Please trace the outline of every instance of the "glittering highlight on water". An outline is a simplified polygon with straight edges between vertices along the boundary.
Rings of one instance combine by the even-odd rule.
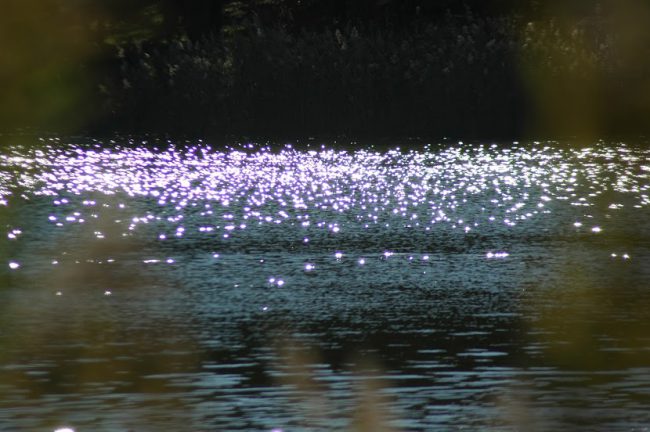
[[[58,140],[44,140],[38,147],[7,146],[0,150],[0,202],[3,211],[21,213],[19,220],[3,219],[6,257],[3,277],[12,287],[0,293],[31,313],[8,315],[0,337],[35,345],[32,351],[15,349],[16,370],[22,371],[22,359],[34,359],[33,367],[13,383],[0,382],[0,390],[15,392],[0,407],[25,404],[24,380],[32,380],[42,396],[23,410],[6,410],[12,420],[32,424],[28,410],[37,410],[49,430],[64,418],[60,413],[80,406],[92,414],[79,414],[77,426],[104,421],[102,415],[116,412],[109,426],[123,428],[122,408],[141,414],[178,402],[176,414],[195,429],[232,430],[301,430],[302,418],[292,400],[302,389],[275,384],[296,376],[269,348],[278,334],[303,341],[329,357],[306,365],[319,391],[335,402],[327,420],[351,411],[354,378],[347,351],[358,348],[362,358],[377,356],[387,369],[376,374],[404,418],[395,430],[489,429],[494,424],[496,397],[524,374],[534,403],[563,406],[567,377],[548,366],[546,334],[561,338],[583,328],[605,328],[603,322],[642,327],[648,308],[619,308],[628,298],[594,309],[595,301],[577,289],[593,285],[602,297],[645,287],[632,277],[645,274],[650,152],[644,147],[598,142],[587,148],[573,148],[557,143],[470,144],[461,142],[397,149],[278,146],[251,144],[217,148],[204,144],[65,144]],[[586,403],[615,404],[647,385],[647,370],[642,362],[619,373],[630,383],[608,388],[596,379]],[[625,346],[625,339],[605,334],[595,337],[605,350],[647,351],[647,332],[632,333],[639,346]],[[110,377],[77,372],[82,364],[98,364]],[[559,309],[581,312],[564,316],[571,324],[553,329]],[[66,373],[85,380],[80,394],[62,378]],[[643,304],[644,290],[629,296],[631,305]],[[119,348],[139,332],[146,336],[125,348]],[[99,344],[82,347],[84,338],[97,337]],[[536,360],[537,368],[519,364],[523,358]],[[561,339],[561,354],[576,344]],[[596,320],[580,314],[585,310],[601,313]],[[0,364],[0,378],[14,373]],[[343,421],[329,429],[349,430]],[[17,338],[29,330],[38,337]],[[617,289],[606,290],[609,277]]]

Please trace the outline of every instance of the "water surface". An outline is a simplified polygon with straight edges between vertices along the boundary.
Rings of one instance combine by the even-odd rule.
[[[566,143],[446,144],[387,149],[247,144],[215,149],[204,143],[179,145],[47,138],[31,146],[7,144],[0,156],[0,218],[4,231],[0,245],[0,430],[51,430],[66,425],[77,430],[355,430],[372,421],[401,430],[645,430],[650,424],[650,301],[649,151],[642,145],[598,142],[587,148],[573,148]]]

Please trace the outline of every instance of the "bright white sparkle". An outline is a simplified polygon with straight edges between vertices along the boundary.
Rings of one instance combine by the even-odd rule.
[[[488,252],[485,256],[489,259],[500,259],[507,258],[509,255],[509,253],[504,251],[500,251],[496,252]]]
[[[265,236],[265,231],[284,233],[296,254],[311,254],[324,238],[337,261],[349,256],[336,248],[355,250],[345,243],[349,238],[360,244],[385,235],[397,240],[412,237],[414,248],[429,240],[435,242],[449,234],[463,238],[500,236],[506,231],[545,229],[558,209],[564,223],[578,232],[602,233],[599,201],[609,206],[604,217],[615,219],[621,212],[650,206],[647,149],[639,150],[621,143],[611,145],[600,142],[587,149],[555,148],[554,143],[504,146],[471,144],[460,142],[415,151],[357,149],[341,151],[318,145],[305,152],[289,146],[270,152],[269,147],[246,144],[241,148],[214,149],[201,143],[189,149],[172,146],[164,150],[111,143],[111,149],[78,147],[61,143],[42,149],[41,156],[21,155],[19,147],[10,151],[18,156],[0,160],[3,172],[21,173],[20,181],[33,189],[30,193],[49,197],[53,209],[42,216],[52,229],[77,227],[84,221],[115,222],[124,237],[165,240],[164,245],[187,244],[199,239],[217,250],[226,241],[235,248],[252,238]],[[391,247],[400,252],[394,260],[428,261],[429,256],[402,249],[401,243],[377,243],[377,253],[382,260],[392,257]],[[12,242],[20,240],[20,231],[9,227],[5,234]],[[140,199],[152,200],[153,207],[146,210],[134,204]],[[507,251],[487,251],[487,258],[506,258]],[[94,241],[109,236],[110,231],[95,231]],[[0,185],[0,203],[6,204],[7,191]],[[161,262],[175,263],[174,259],[144,260],[145,264]],[[315,270],[314,263],[303,263],[305,271]],[[8,268],[16,271],[21,264],[11,261]],[[616,259],[630,259],[617,249]],[[105,196],[130,198],[103,201]],[[355,262],[360,265],[368,260],[357,256]],[[102,214],[105,208],[116,216]],[[145,212],[136,215],[136,208]]]

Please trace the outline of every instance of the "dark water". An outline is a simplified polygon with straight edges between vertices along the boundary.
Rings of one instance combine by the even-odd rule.
[[[33,147],[7,146],[0,157],[0,222],[4,230],[0,244],[0,430],[52,431],[65,426],[79,431],[145,431],[178,430],[214,431],[427,430],[649,430],[650,422],[650,292],[649,150],[624,143],[597,143],[583,150],[558,143],[429,145],[410,150],[334,150],[326,147],[273,149],[253,144],[220,151],[205,145],[164,147],[93,143],[67,144],[54,138]]]

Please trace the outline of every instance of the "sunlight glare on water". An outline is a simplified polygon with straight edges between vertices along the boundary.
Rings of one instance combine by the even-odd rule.
[[[221,430],[347,430],[358,404],[372,398],[377,412],[389,412],[394,428],[404,430],[518,430],[509,412],[521,408],[509,399],[527,401],[533,413],[545,413],[548,428],[608,424],[610,430],[627,430],[650,422],[644,408],[647,401],[650,304],[647,264],[650,254],[648,146],[598,142],[587,148],[572,148],[561,143],[441,144],[392,149],[283,146],[256,144],[214,148],[206,144],[70,143],[51,137],[32,147],[6,145],[0,153],[1,250],[0,339],[0,430],[6,423],[16,430],[51,430],[62,423],[79,430],[154,430],[158,427]],[[377,395],[362,388],[372,381]]]
[[[123,234],[131,235],[161,221],[171,222],[173,229],[158,234],[159,239],[201,234],[235,239],[242,231],[257,226],[291,224],[308,239],[316,232],[323,236],[340,233],[344,235],[349,226],[393,228],[430,229],[440,224],[465,233],[491,225],[509,228],[530,219],[542,219],[552,201],[566,201],[571,205],[585,207],[587,219],[595,200],[608,192],[633,192],[637,202],[627,204],[640,207],[648,205],[648,185],[638,181],[646,175],[639,166],[646,156],[622,144],[612,147],[600,144],[592,148],[576,150],[556,149],[548,145],[531,146],[459,145],[436,150],[380,152],[362,149],[350,152],[324,148],[305,152],[289,147],[276,151],[263,147],[218,151],[206,146],[170,147],[164,150],[128,147],[104,148],[98,145],[63,147],[57,144],[21,153],[15,149],[2,156],[2,163],[10,172],[23,172],[11,181],[37,195],[52,196],[54,204],[63,211],[49,216],[49,220],[67,225],[83,223],[97,215],[97,208],[107,205],[96,200],[85,200],[71,208],[73,197],[91,193],[150,198],[158,202],[158,208],[121,222],[129,227]],[[184,221],[188,210],[199,214],[188,226]],[[7,201],[10,193],[5,186],[2,198]],[[13,238],[22,231],[15,229],[7,234]],[[624,203],[608,203],[616,208],[622,207]],[[592,232],[600,232],[601,226],[592,226]]]

